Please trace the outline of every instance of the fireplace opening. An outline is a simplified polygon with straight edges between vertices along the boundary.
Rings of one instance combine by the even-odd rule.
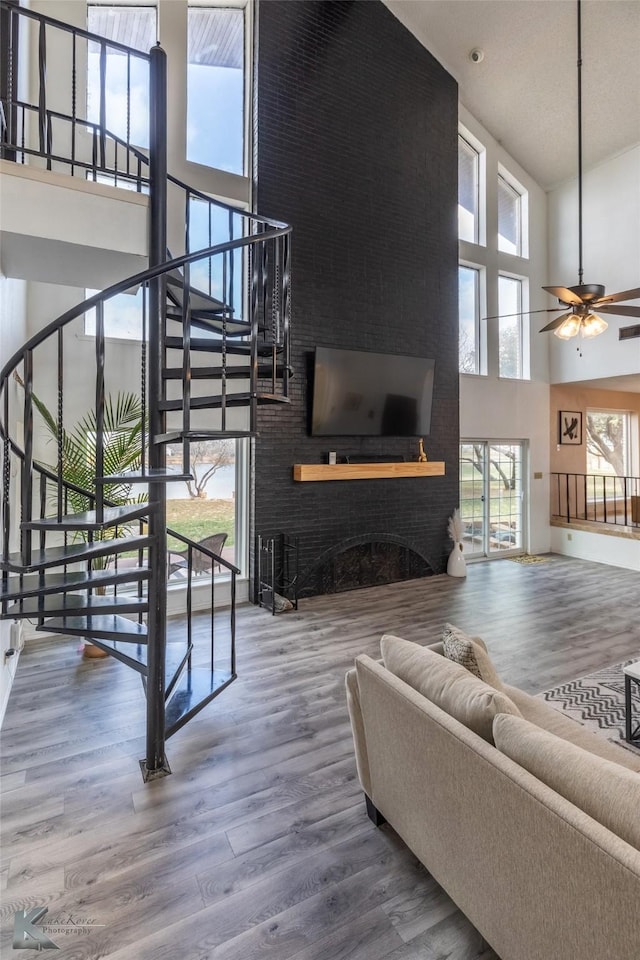
[[[431,576],[434,572],[428,561],[412,547],[397,538],[386,535],[380,535],[362,539],[344,541],[324,553],[306,574],[302,572],[299,582],[298,596],[305,596],[337,593],[366,587]]]

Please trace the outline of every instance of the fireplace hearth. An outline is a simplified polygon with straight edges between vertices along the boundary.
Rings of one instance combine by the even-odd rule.
[[[388,535],[376,535],[365,538],[352,538],[344,541],[325,552],[307,572],[300,572],[298,596],[304,596],[335,593],[405,580],[415,579],[433,575],[433,569],[427,560],[404,541]]]

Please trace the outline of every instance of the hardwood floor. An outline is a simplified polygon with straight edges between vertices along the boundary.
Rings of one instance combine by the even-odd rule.
[[[437,640],[446,619],[485,639],[502,678],[533,693],[640,653],[640,576],[635,572],[554,556],[547,563],[525,566],[506,560],[469,566],[467,580],[440,577],[303,601],[298,611],[274,617],[252,606],[238,610],[238,681],[168,742],[172,776],[144,786],[137,763],[144,753],[144,701],[139,677],[115,661],[82,662],[75,641],[56,639],[29,643],[21,658],[3,729],[3,788],[2,949],[10,956],[15,910],[47,905],[50,918],[91,924],[72,935],[59,927],[50,936],[62,948],[58,956],[75,960],[368,960],[489,960],[496,956],[388,826],[376,830],[367,818],[357,779],[344,694],[344,673],[359,652],[378,656],[380,634],[389,632],[422,642]]]

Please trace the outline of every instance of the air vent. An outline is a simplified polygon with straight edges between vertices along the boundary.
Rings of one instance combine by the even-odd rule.
[[[636,324],[631,326],[625,327],[619,329],[619,340],[625,340],[640,337],[640,324]]]

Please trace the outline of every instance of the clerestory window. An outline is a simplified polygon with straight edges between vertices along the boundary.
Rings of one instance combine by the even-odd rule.
[[[187,160],[240,175],[245,173],[245,8],[209,6],[191,4],[188,11],[187,120]]]
[[[108,45],[89,41],[87,72],[87,118],[91,123],[100,124],[103,111],[106,129],[112,134],[136,146],[149,147],[149,79],[147,62]],[[157,35],[157,14],[155,6],[141,5],[100,4],[87,5],[87,28],[90,32],[145,53],[155,44]]]
[[[458,233],[459,239],[473,243],[479,243],[480,191],[480,158],[479,153],[468,140],[459,134],[458,139]]]

